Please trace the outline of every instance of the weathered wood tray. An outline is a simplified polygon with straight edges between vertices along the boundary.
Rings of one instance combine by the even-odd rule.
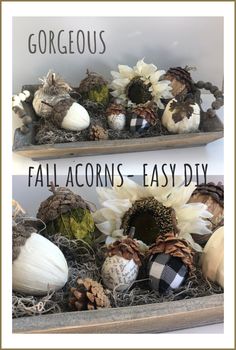
[[[35,138],[35,123],[30,128],[30,132],[25,135],[20,132],[20,129],[16,129],[14,137],[13,151],[18,154],[30,158],[34,160],[56,158],[66,158],[80,156],[93,155],[110,154],[147,151],[176,148],[191,147],[205,145],[213,141],[223,137],[223,125],[217,116],[213,118],[209,118],[202,110],[201,115],[201,128],[203,131],[196,133],[167,135],[163,136],[136,138],[124,140],[89,141],[83,142],[75,142],[55,144],[36,145],[34,140]],[[38,120],[35,114],[31,103],[23,103],[27,114],[31,116],[34,122]],[[25,85],[21,90],[30,90],[32,95],[39,85]]]
[[[152,304],[138,306],[124,307],[116,309],[104,309],[93,311],[72,312],[30,317],[26,317],[13,320],[13,333],[124,333],[158,333],[206,325],[223,322],[224,318],[223,298],[223,294],[222,294],[177,301]]]

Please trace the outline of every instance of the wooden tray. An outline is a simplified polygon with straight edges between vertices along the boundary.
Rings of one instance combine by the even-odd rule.
[[[104,309],[93,311],[72,312],[39,316],[26,317],[13,320],[13,333],[124,333],[158,333],[206,325],[223,322],[224,318],[223,298],[223,294],[215,295],[177,301],[151,304],[138,306],[124,307],[116,309]]]
[[[217,116],[213,118],[209,118],[202,110],[201,115],[201,128],[205,131],[196,133],[167,135],[163,136],[136,138],[124,140],[89,141],[83,142],[75,142],[55,144],[35,145],[35,125],[30,126],[30,132],[25,135],[21,133],[19,129],[15,130],[13,149],[14,152],[18,154],[35,160],[55,158],[66,158],[80,156],[93,155],[110,154],[147,151],[176,148],[191,147],[205,145],[213,141],[223,137],[223,125]],[[31,103],[23,103],[27,114],[31,116],[34,122],[38,120],[35,114]],[[32,97],[39,85],[24,85],[22,89],[31,91]]]

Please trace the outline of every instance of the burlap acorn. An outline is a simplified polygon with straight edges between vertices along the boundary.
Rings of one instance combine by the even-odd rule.
[[[211,230],[213,231],[224,224],[224,185],[220,182],[216,185],[212,182],[208,182],[210,183],[204,184],[204,183],[197,186],[190,199],[188,203],[195,203],[199,202],[204,203],[207,207],[208,211],[213,214],[212,218],[208,219],[210,226]]]
[[[125,237],[127,238],[120,239],[109,245],[107,249],[107,254],[108,256],[112,256],[117,255],[115,256],[120,256],[128,260],[129,260],[133,259],[135,263],[139,266],[143,265],[142,264],[143,255],[140,251],[140,249],[139,245],[137,241],[129,237]]]
[[[90,140],[95,141],[103,140],[107,140],[108,138],[108,131],[101,126],[97,125],[93,125],[90,129],[89,136]]]
[[[48,235],[60,232],[69,238],[77,238],[84,239],[88,238],[90,234],[94,231],[94,221],[91,214],[89,205],[82,199],[82,197],[74,193],[69,189],[64,187],[60,187],[56,189],[51,183],[51,191],[54,193],[41,203],[37,214],[37,218],[43,221],[47,226],[47,231]]]
[[[132,114],[134,114],[138,116],[138,117],[142,117],[144,119],[151,125],[156,125],[158,120],[153,108],[143,105],[140,105],[132,109]]]
[[[159,236],[158,237],[153,245],[151,245],[148,252],[148,256],[149,256],[162,253],[171,255],[171,256],[180,258],[183,262],[184,265],[188,267],[190,274],[192,274],[195,269],[193,262],[194,254],[193,250],[190,246],[186,240],[178,238],[179,237],[175,236],[173,232],[170,232],[163,235]]]
[[[102,308],[107,308],[111,307],[109,299],[106,295],[103,288],[101,284],[89,278],[83,279],[78,279],[76,288],[74,287],[70,288],[69,306],[72,310],[76,311],[89,310],[94,310]]]
[[[190,92],[192,90],[193,82],[190,74],[188,70],[188,67],[184,68],[179,67],[175,67],[173,68],[169,68],[165,75],[164,74],[164,79],[172,81],[171,82],[172,90],[171,92],[174,97],[183,94]]]

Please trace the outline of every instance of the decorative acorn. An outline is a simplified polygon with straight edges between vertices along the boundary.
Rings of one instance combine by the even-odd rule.
[[[125,292],[136,279],[142,262],[143,254],[141,253],[138,241],[130,237],[134,234],[134,228],[132,228],[129,235],[123,238],[118,240],[111,244],[107,248],[107,257],[102,267],[101,273],[103,282],[106,287],[112,290],[115,288],[118,292],[119,291]]]
[[[131,121],[130,122],[130,131],[133,132],[143,133],[145,131],[151,126],[155,125],[157,122],[157,117],[153,109],[150,107],[144,105],[140,105],[132,109]]]
[[[97,125],[93,125],[90,130],[89,135],[90,140],[95,141],[103,140],[107,140],[108,138],[108,131],[106,130],[101,126]]]
[[[109,106],[106,111],[107,121],[110,128],[114,130],[122,130],[125,128],[126,120],[126,115],[125,108],[120,104],[116,104],[114,103],[110,105]]]
[[[96,281],[89,278],[83,279],[78,279],[76,288],[74,287],[70,288],[69,306],[72,310],[76,311],[91,310],[95,310],[103,308],[109,308],[111,307],[109,299],[105,293],[102,285]]]
[[[209,221],[209,227],[211,231],[215,231],[216,229],[224,224],[224,188],[223,184],[219,181],[216,186],[214,182],[210,182],[206,184],[203,183],[197,186],[197,187],[192,194],[188,202],[189,203],[203,203],[207,206],[207,210],[214,216],[205,220]],[[211,235],[210,233],[206,235],[194,235],[195,241],[200,244],[205,244]]]
[[[40,206],[37,214],[37,218],[41,220],[46,224],[47,228],[47,234],[51,234],[60,233],[71,239],[75,238],[84,240],[90,242],[91,238],[91,234],[94,230],[94,221],[89,208],[88,204],[83,200],[81,196],[75,194],[69,189],[64,187],[60,187],[56,189],[52,183],[51,185],[51,191],[54,193],[44,201],[43,201]]]
[[[191,100],[179,101],[176,99],[172,99],[167,105],[163,114],[162,119],[162,124],[166,127],[169,132],[174,133],[186,133],[195,132],[199,129],[200,121],[200,109],[199,105]]]
[[[52,109],[51,106],[53,106],[59,101],[66,98],[70,98],[69,92],[73,89],[66,83],[62,77],[55,73],[50,70],[47,75],[47,76],[40,80],[42,81],[42,86],[35,92],[33,102],[33,107],[37,115],[41,117],[46,118],[50,117],[52,113]],[[42,101],[46,102],[46,104],[41,104]]]
[[[79,87],[78,91],[82,96],[85,99],[92,101],[96,103],[100,103],[104,105],[107,105],[109,101],[109,95],[108,82],[100,75],[96,73],[87,71],[87,77],[82,80]]]
[[[151,288],[161,293],[165,293],[171,290],[179,288],[184,282],[188,275],[193,273],[194,269],[193,262],[193,258],[194,254],[192,249],[188,243],[184,239],[180,239],[174,235],[174,233],[170,232],[158,237],[156,241],[149,249],[148,255],[149,259],[148,266],[148,273],[150,280],[150,284]]]
[[[54,124],[59,128],[60,128],[72,131],[80,131],[85,129],[89,126],[90,122],[90,117],[86,109],[81,105],[71,98],[67,98],[65,99],[61,99],[53,106],[49,104],[44,101],[41,102],[51,108],[51,119]]]
[[[164,74],[163,79],[168,80],[172,83],[170,84],[172,88],[171,92],[174,98],[175,97],[181,95],[185,95],[192,90],[194,82],[193,81],[189,72],[192,68],[187,66],[185,68],[177,67],[173,68],[169,68],[165,75]]]
[[[46,295],[49,291],[53,291],[61,289],[67,281],[68,277],[68,268],[66,260],[60,249],[54,244],[44,237],[35,232],[36,229],[26,223],[20,223],[14,224],[13,222],[13,253],[12,276],[13,290],[22,293],[30,295]]]

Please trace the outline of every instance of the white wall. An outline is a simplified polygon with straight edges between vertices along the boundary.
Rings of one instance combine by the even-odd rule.
[[[134,65],[138,59],[145,57],[146,62],[156,64],[159,68],[167,69],[172,66],[197,66],[197,71],[192,73],[195,80],[210,81],[222,88],[223,76],[223,17],[42,17],[14,17],[13,22],[13,92],[17,94],[23,84],[38,83],[38,78],[44,76],[50,67],[59,73],[71,84],[77,86],[84,75],[87,68],[105,75],[109,79],[111,70],[116,70],[118,63]],[[55,54],[30,54],[28,50],[28,38],[31,33],[37,33],[42,29],[46,31],[52,30],[56,33],[63,28],[67,34],[70,29],[76,33],[79,29],[84,31],[105,30],[104,37],[106,45],[106,50],[104,54],[69,54],[63,55],[59,53]]]

